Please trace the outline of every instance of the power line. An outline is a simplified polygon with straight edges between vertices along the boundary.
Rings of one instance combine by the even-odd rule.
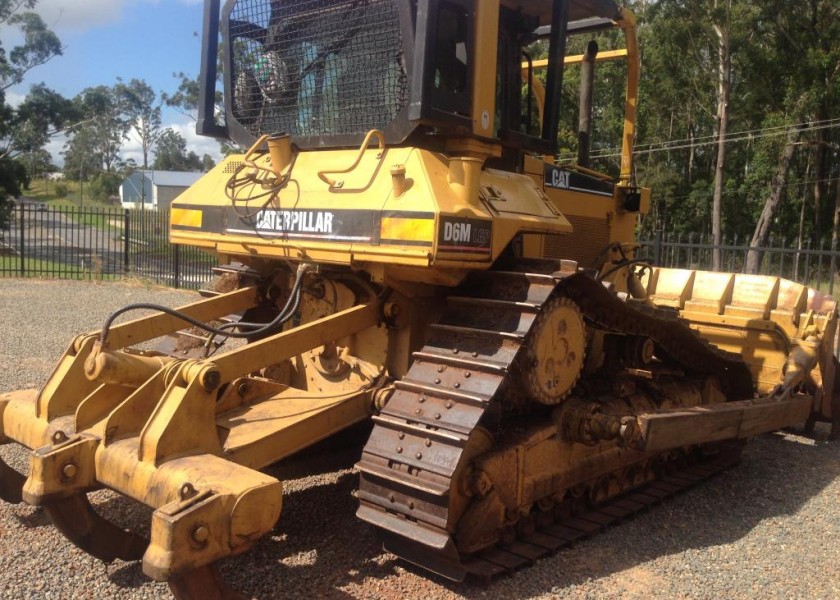
[[[788,124],[727,133],[723,139],[736,138],[742,139],[746,136],[749,139],[755,139],[771,132],[786,132],[792,128],[801,128],[808,129],[825,125],[831,125],[840,123],[840,118],[835,118],[816,121],[809,121],[792,124]],[[706,136],[701,136],[690,138],[686,138],[679,140],[671,140],[652,142],[645,144],[639,144],[636,148],[649,148],[671,144],[690,142],[706,143],[703,140],[711,140],[717,143],[718,138],[718,134],[711,134]]]
[[[771,137],[786,135],[791,128],[800,128],[803,133],[840,127],[840,118],[820,121],[805,122],[792,125],[787,125],[735,132],[728,134],[724,137],[724,143],[734,143],[744,141],[751,141]],[[645,144],[641,144],[634,147],[634,155],[651,154],[659,152],[718,145],[718,140],[716,135],[690,138]],[[620,147],[611,147],[592,153],[591,158],[617,158],[621,156]],[[560,160],[575,158],[575,154],[570,153],[560,156]]]
[[[833,177],[831,178],[824,178],[805,181],[786,184],[780,187],[784,189],[795,187],[802,187],[818,183],[828,183],[836,181],[840,181],[840,177]],[[713,196],[713,193],[699,193],[680,196],[670,197],[667,199],[674,200],[681,200],[694,197],[699,198],[708,198]],[[729,190],[721,192],[722,195],[728,195],[742,193],[740,190]]]

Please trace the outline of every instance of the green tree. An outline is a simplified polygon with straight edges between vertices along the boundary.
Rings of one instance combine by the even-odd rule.
[[[183,72],[172,74],[175,79],[179,80],[179,84],[177,90],[171,95],[164,93],[161,94],[161,98],[166,105],[177,110],[179,112],[195,121],[198,117],[198,112],[200,85],[198,79],[191,78]]]
[[[65,146],[65,161],[69,161],[68,154],[72,157],[85,153],[89,154],[97,166],[87,173],[92,175],[101,170],[111,174],[118,168],[120,160],[120,150],[127,137],[132,123],[127,102],[118,84],[113,87],[101,86],[84,89],[73,101],[76,109],[82,117],[80,124],[72,130],[72,136]],[[82,167],[86,166],[88,159],[79,157],[72,160]],[[71,169],[77,165],[70,165]]]
[[[0,91],[4,91],[10,87],[21,83],[26,75],[31,69],[44,64],[55,57],[62,54],[62,46],[60,40],[46,25],[38,14],[31,11],[37,4],[37,0],[0,0],[0,27],[7,26],[18,30],[24,41],[7,52],[0,42]]]
[[[85,127],[79,127],[67,141],[61,154],[64,158],[64,171],[68,179],[79,181],[86,181],[100,172],[102,163],[99,157],[97,145],[93,129]]]
[[[144,170],[149,167],[149,157],[162,131],[161,106],[157,99],[156,92],[143,80],[133,79],[127,84],[120,82],[116,87],[118,95],[124,99],[127,114],[136,137],[141,146]]]
[[[840,8],[833,0],[814,0],[794,5],[778,0],[760,3],[760,18],[757,23],[757,37],[764,52],[753,52],[755,65],[751,86],[766,115],[779,115],[787,125],[768,189],[765,193],[751,242],[752,246],[766,246],[774,227],[778,227],[786,198],[790,198],[792,190],[797,190],[801,203],[806,201],[805,187],[795,185],[802,172],[809,173],[813,187],[813,219],[810,228],[814,240],[822,236],[820,224],[826,211],[823,203],[829,183],[826,173],[830,170],[827,160],[829,143],[825,121],[840,100]],[[761,258],[760,252],[750,252],[746,267],[749,272],[757,272]],[[800,152],[803,146],[813,148],[811,153]],[[772,77],[773,85],[768,87],[768,75]],[[805,205],[800,212],[804,218]],[[805,233],[804,221],[800,228]],[[836,228],[833,237],[837,239]]]
[[[201,159],[201,170],[205,172],[209,172],[210,170],[214,168],[216,163],[210,155],[205,153]]]
[[[4,154],[13,158],[21,154],[31,154],[43,149],[52,137],[58,134],[71,123],[79,118],[73,107],[72,102],[42,84],[33,85],[23,102],[15,110],[9,109],[7,134],[0,141]]]
[[[186,140],[175,129],[169,128],[163,131],[158,141],[155,159],[153,168],[157,170],[188,171],[201,171],[203,166],[201,158],[193,151],[187,151]]]
[[[62,53],[62,47],[59,39],[33,10],[38,0],[0,0],[0,28],[4,28],[4,36],[9,30],[17,31],[22,37],[22,43],[9,49],[5,48],[2,40],[0,40],[0,226],[4,226],[7,221],[10,209],[9,196],[19,196],[22,187],[28,183],[28,177],[24,166],[14,158],[11,139],[20,124],[17,113],[5,101],[5,90],[22,82],[29,71]]]

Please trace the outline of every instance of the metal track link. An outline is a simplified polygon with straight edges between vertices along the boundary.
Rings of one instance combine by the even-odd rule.
[[[480,437],[470,437],[484,420],[501,418],[517,380],[513,376],[515,362],[542,305],[556,294],[575,301],[589,325],[619,333],[650,337],[674,361],[687,371],[728,374],[726,385],[730,393],[752,393],[750,376],[744,365],[705,343],[677,319],[665,319],[655,307],[638,310],[620,299],[592,277],[552,261],[525,261],[504,270],[472,273],[454,292],[437,326],[432,326],[427,344],[413,355],[413,364],[378,417],[358,465],[360,480],[358,516],[381,529],[386,547],[406,560],[455,580],[465,577],[466,568],[451,536],[463,511],[455,507],[461,472],[476,455],[487,450]],[[679,480],[669,480],[626,495],[599,508],[598,512],[563,522],[533,538],[520,540],[517,553],[495,546],[476,555],[498,573],[516,568],[583,535],[590,535],[621,518],[639,511],[681,489]],[[692,475],[683,475],[683,483],[690,482]]]
[[[491,277],[481,274],[473,275],[455,291],[438,325],[432,326],[429,343],[413,355],[414,361],[405,377],[396,383],[396,391],[375,421],[374,428],[358,465],[361,475],[359,498],[362,506],[358,515],[389,531],[399,530],[415,539],[427,539],[430,527],[441,540],[447,537],[446,529],[449,518],[450,489],[469,437],[508,379],[508,374],[535,316],[535,309],[548,299],[556,286],[556,280],[550,277],[514,272],[494,272]]]
[[[386,536],[387,549],[419,565],[436,565],[439,573],[461,573],[487,581],[509,574],[518,569],[528,566],[540,558],[551,555],[580,541],[594,536],[655,506],[736,465],[741,455],[739,451],[722,453],[706,461],[688,466],[679,471],[666,474],[635,489],[631,489],[600,504],[583,508],[548,524],[519,535],[512,541],[497,544],[466,557],[452,555],[446,557],[430,548],[395,536]]]
[[[482,551],[464,561],[463,568],[470,574],[485,579],[491,579],[532,563],[536,559],[548,554],[552,554],[579,541],[604,532],[607,528],[629,519],[665,501],[707,479],[736,465],[741,455],[724,452],[710,460],[687,467],[677,473],[665,475],[641,486],[606,501],[558,520],[547,527],[537,528],[534,532],[521,535],[517,540],[509,544],[501,544]]]

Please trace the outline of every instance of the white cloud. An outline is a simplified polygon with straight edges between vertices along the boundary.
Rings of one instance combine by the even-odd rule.
[[[218,163],[222,158],[218,141],[213,138],[198,135],[195,130],[195,122],[189,121],[171,125],[170,127],[182,135],[186,141],[187,151],[195,152],[200,157],[207,153]]]
[[[61,168],[64,164],[64,157],[60,154],[63,150],[67,139],[63,134],[59,134],[50,139],[45,148],[51,155],[52,159],[52,162]]]
[[[84,31],[119,22],[122,18],[125,7],[140,4],[159,4],[163,2],[173,2],[173,0],[39,0],[35,9],[49,26],[58,32],[67,31]],[[177,4],[192,5],[202,4],[204,0],[177,0]]]
[[[165,128],[176,130],[186,141],[187,152],[194,152],[200,157],[207,153],[218,163],[222,157],[218,143],[215,139],[197,135],[195,131],[195,122],[190,121],[169,124]],[[138,165],[142,165],[142,148],[136,132],[132,129],[127,140],[122,147],[121,152],[123,160],[133,158]],[[154,151],[149,157],[150,165],[154,160]]]
[[[74,0],[70,2],[66,0],[40,0],[35,9],[49,26],[59,32],[68,30],[83,31],[114,23],[121,18],[124,5],[135,0]]]
[[[26,94],[22,94],[17,92],[12,89],[8,89],[5,93],[5,102],[13,108],[17,108],[26,98]]]
[[[195,123],[191,120],[167,125],[167,127],[175,130],[186,139],[187,152],[193,151],[200,157],[207,153],[218,163],[222,158],[218,141],[212,138],[196,135],[195,130]],[[138,165],[142,166],[142,148],[136,133],[133,129],[129,133],[128,139],[124,142],[120,153],[123,160],[133,159]],[[63,168],[64,160],[61,153],[68,138],[62,134],[52,138],[45,148],[51,155],[54,163]],[[154,151],[149,156],[150,167],[154,160]]]
[[[123,160],[133,159],[138,166],[142,167],[143,163],[142,152],[142,146],[136,131],[133,127],[126,141],[121,148],[121,156]],[[150,152],[149,160],[150,166],[154,159],[154,157]]]

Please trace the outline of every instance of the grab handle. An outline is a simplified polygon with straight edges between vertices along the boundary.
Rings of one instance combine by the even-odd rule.
[[[378,138],[379,148],[379,152],[377,155],[377,160],[383,157],[385,149],[385,138],[382,132],[374,129],[368,132],[361,146],[358,154],[355,160],[351,166],[343,170],[332,171],[326,170],[318,172],[318,177],[324,182],[328,184],[331,189],[339,189],[343,187],[345,181],[338,179],[333,179],[327,175],[338,175],[350,173],[357,168],[374,137]]]

